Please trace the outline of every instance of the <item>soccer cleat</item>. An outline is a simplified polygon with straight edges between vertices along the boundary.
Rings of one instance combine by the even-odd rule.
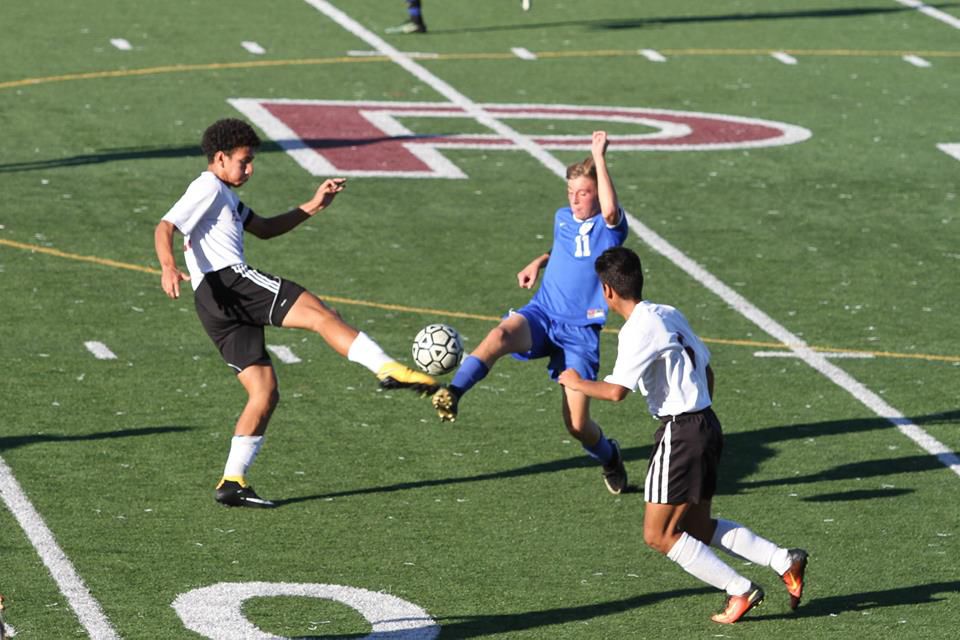
[[[412,389],[422,396],[435,393],[440,385],[434,378],[426,374],[415,371],[395,361],[391,361],[383,365],[377,373],[381,388],[390,390],[395,389]]]
[[[426,33],[427,29],[423,22],[408,21],[400,25],[386,28],[384,33],[391,34],[403,34]]]
[[[802,549],[790,549],[788,552],[791,562],[791,564],[787,571],[782,575],[782,579],[790,596],[789,605],[791,609],[796,609],[799,605],[803,593],[805,569],[808,563],[808,553]]]
[[[233,480],[222,479],[216,488],[215,500],[224,506],[239,507],[264,508],[272,508],[276,506],[274,502],[259,497],[255,492],[252,487],[248,485],[242,480],[237,481]]]
[[[614,453],[614,457],[609,465],[604,465],[602,475],[605,485],[609,492],[614,495],[619,495],[627,486],[628,479],[620,449],[618,442],[614,439],[610,439],[610,443]]]
[[[762,604],[764,597],[764,592],[762,588],[752,582],[748,591],[742,595],[732,596],[728,595],[725,602],[724,609],[711,617],[714,622],[725,624],[732,624],[736,622],[751,609]]]
[[[458,414],[458,402],[459,398],[457,394],[446,387],[440,387],[434,394],[432,398],[432,405],[436,410],[442,422],[446,421],[455,422]]]

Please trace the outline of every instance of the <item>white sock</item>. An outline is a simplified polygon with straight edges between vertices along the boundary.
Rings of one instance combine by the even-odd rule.
[[[234,436],[231,441],[231,446],[227,461],[223,472],[224,477],[238,477],[243,478],[247,470],[257,456],[262,445],[263,440],[263,436]]]
[[[347,356],[350,361],[360,364],[375,374],[378,373],[383,365],[394,360],[385,353],[378,344],[371,339],[363,332],[359,332],[357,336],[349,348]]]
[[[741,576],[737,572],[724,562],[707,546],[700,541],[684,532],[668,553],[667,557],[693,576],[714,587],[725,591],[730,595],[741,595],[750,590],[750,581]]]
[[[716,529],[710,544],[725,551],[730,554],[762,566],[768,566],[781,575],[789,569],[790,563],[788,549],[780,548],[772,542],[758,536],[741,524],[728,520],[718,519]]]

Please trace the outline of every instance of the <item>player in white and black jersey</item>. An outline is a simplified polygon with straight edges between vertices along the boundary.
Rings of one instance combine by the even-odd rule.
[[[617,360],[612,373],[602,381],[583,380],[575,370],[567,369],[559,378],[560,383],[594,398],[618,402],[637,389],[646,397],[650,413],[660,420],[645,484],[644,538],[647,545],[665,555],[698,579],[727,592],[724,609],[711,618],[718,623],[734,623],[763,600],[764,591],[714,555],[711,546],[778,572],[787,588],[792,609],[798,607],[802,594],[808,555],[805,550],[781,548],[734,521],[711,518],[711,504],[717,485],[717,472],[723,444],[722,426],[712,410],[713,372],[709,364],[709,351],[677,308],[642,300],[643,274],[639,257],[630,249],[615,246],[599,256],[595,265],[609,308],[627,320],[620,331]]]
[[[208,169],[196,178],[155,228],[155,248],[162,269],[161,287],[170,298],[179,298],[181,282],[190,280],[195,291],[194,302],[201,323],[247,392],[248,399],[236,425],[223,475],[215,492],[216,501],[230,506],[271,507],[275,504],[258,496],[246,481],[246,472],[259,452],[270,417],[279,400],[276,377],[264,340],[265,325],[314,330],[338,353],[374,372],[384,388],[409,388],[423,394],[436,392],[438,384],[432,377],[409,369],[388,356],[371,338],[344,322],[337,312],[299,284],[248,267],[244,255],[244,231],[266,240],[287,232],[329,206],[346,185],[343,178],[324,180],[310,200],[287,212],[273,217],[261,217],[241,202],[231,189],[242,185],[252,176],[255,151],[262,141],[246,121],[225,118],[212,124],[204,133],[201,146],[207,157]],[[173,241],[175,230],[184,235],[184,256],[189,276],[179,270],[174,256]]]

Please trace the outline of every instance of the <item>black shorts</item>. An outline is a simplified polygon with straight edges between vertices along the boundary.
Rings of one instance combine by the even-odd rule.
[[[196,311],[204,328],[219,350],[226,363],[238,373],[252,364],[269,364],[271,360],[266,350],[263,326],[281,326],[284,318],[298,298],[305,290],[302,286],[241,264],[205,274],[203,279],[194,296]]]
[[[645,502],[664,504],[695,504],[713,499],[717,485],[717,472],[723,445],[723,437],[721,425],[711,407],[700,411],[676,416],[661,417],[662,426],[656,431],[653,452],[649,462],[644,492]]]

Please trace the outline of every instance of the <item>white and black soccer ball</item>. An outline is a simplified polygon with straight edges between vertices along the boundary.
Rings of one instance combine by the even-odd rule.
[[[463,347],[460,335],[453,327],[441,323],[429,324],[419,331],[414,340],[412,347],[412,357],[419,368],[429,374],[434,375],[442,375],[450,372],[458,366],[463,356]]]

